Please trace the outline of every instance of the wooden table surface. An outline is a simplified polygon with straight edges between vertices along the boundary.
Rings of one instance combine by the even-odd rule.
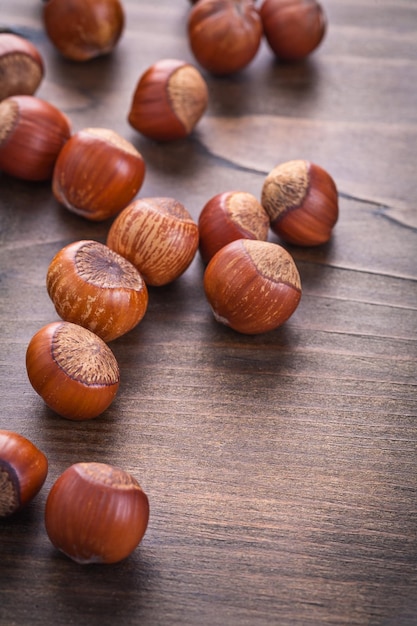
[[[340,217],[330,243],[314,250],[288,247],[299,269],[303,287],[301,304],[291,319],[277,331],[253,337],[241,335],[214,322],[202,289],[203,266],[198,254],[187,272],[171,286],[150,289],[149,309],[139,327],[110,344],[121,368],[121,389],[114,403],[102,416],[85,423],[70,422],[48,410],[29,384],[24,357],[29,339],[42,326],[58,318],[45,289],[45,272],[55,252],[72,241],[90,238],[104,242],[110,223],[91,223],[61,208],[52,197],[50,183],[25,183],[0,174],[0,428],[18,431],[43,449],[51,465],[44,488],[24,512],[0,522],[0,625],[52,624],[253,626],[270,625],[417,625],[416,285],[417,109],[417,3],[413,0],[322,0],[330,25],[323,45],[304,63],[288,66],[275,62],[265,43],[250,66],[238,75],[217,79],[202,71],[209,85],[209,108],[190,138],[164,145],[143,138],[126,123],[135,84],[144,70],[159,58],[174,57],[194,62],[186,37],[187,0],[125,0],[126,30],[114,54],[81,65],[62,59],[46,38],[41,21],[41,1],[3,0],[0,4],[1,24],[33,40],[44,57],[47,73],[37,95],[61,108],[71,119],[74,131],[89,126],[111,127],[133,143],[143,154],[148,171],[139,196],[171,196],[183,203],[196,220],[205,202],[217,193],[235,188],[259,196],[264,178],[277,163],[305,157],[330,171],[340,192]],[[141,545],[128,559],[113,566],[79,566],[55,550],[47,538],[42,517],[48,490],[63,470],[79,460],[117,464],[135,475],[150,498],[150,524]]]

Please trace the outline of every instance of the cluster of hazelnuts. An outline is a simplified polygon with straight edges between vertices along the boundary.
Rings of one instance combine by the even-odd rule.
[[[193,6],[190,10],[187,29],[190,48],[200,65],[212,73],[218,75],[226,75],[243,69],[255,58],[264,37],[274,55],[280,60],[286,62],[300,61],[305,58],[319,46],[323,39],[326,31],[326,17],[320,4],[315,0],[260,0],[258,9],[256,0],[189,0]]]
[[[75,463],[63,472],[50,489],[45,506],[45,527],[52,544],[76,562],[83,564],[94,563],[115,563],[125,558],[137,547],[146,531],[149,517],[149,500],[136,479],[124,470],[104,463]],[[28,439],[12,431],[0,430],[0,518],[11,515],[25,507],[39,492],[44,484],[48,473],[48,460],[44,453]]]
[[[55,106],[34,96],[45,71],[40,53],[31,43],[13,34],[0,34],[0,69],[6,78],[0,90],[0,171],[27,181],[51,181],[53,195],[66,209],[94,222],[113,218],[105,244],[87,239],[64,246],[51,260],[46,277],[47,291],[61,320],[45,325],[30,339],[26,354],[26,368],[30,384],[52,410],[71,421],[96,418],[111,404],[119,388],[120,374],[118,364],[108,343],[131,331],[143,318],[148,307],[149,287],[166,285],[185,273],[198,251],[204,264],[204,291],[216,320],[243,334],[263,333],[279,327],[293,314],[301,298],[301,280],[292,256],[283,246],[267,241],[270,229],[284,241],[299,246],[316,246],[328,241],[338,216],[338,193],[332,177],[320,166],[302,159],[276,165],[264,179],[259,199],[245,191],[229,191],[215,195],[205,204],[196,223],[183,205],[172,197],[135,198],[145,178],[145,161],[133,144],[108,128],[86,128],[72,134],[70,119]],[[137,546],[146,530],[149,514],[148,498],[134,478],[122,470],[100,463],[79,463],[68,468],[54,484],[48,496],[45,514],[46,530],[53,544],[77,562],[114,562],[128,555]],[[301,24],[307,14],[316,44],[301,34],[299,41],[288,24],[284,29],[298,52],[279,54],[285,59],[305,57],[318,43],[324,33],[323,13],[315,1],[266,0],[259,11],[252,0],[199,0],[190,10],[188,26],[191,47],[199,63],[213,74],[235,72],[249,62],[258,48],[242,38],[266,33],[268,41],[281,38],[277,14],[286,15],[291,24],[298,9]],[[130,126],[155,141],[169,141],[189,135],[207,108],[209,94],[208,85],[197,68],[183,61],[165,58],[152,65],[138,80],[128,115]],[[78,27],[72,32],[64,0],[47,0],[43,10],[46,32],[62,54],[78,62],[111,51],[121,35],[124,17],[119,0],[80,0],[80,8],[90,16],[82,23],[94,37],[77,40]],[[0,517],[23,507],[41,489],[47,474],[47,458],[30,442],[16,433],[0,430]],[[222,46],[239,51],[241,64],[219,68],[214,61],[227,63],[236,57],[223,51]],[[86,532],[88,515],[100,518],[100,531],[93,536]],[[106,12],[100,12],[98,33],[93,8],[102,4],[108,12],[109,29],[102,28]],[[78,495],[82,486],[93,504],[86,511]],[[239,33],[244,44],[240,49],[225,38]],[[314,29],[319,22],[323,30],[319,38]]]

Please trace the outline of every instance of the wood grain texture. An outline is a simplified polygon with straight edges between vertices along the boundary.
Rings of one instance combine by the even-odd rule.
[[[41,326],[57,319],[44,284],[51,257],[63,246],[77,239],[105,240],[110,223],[90,223],[56,205],[48,183],[28,184],[0,175],[0,427],[26,435],[46,453],[51,467],[44,489],[24,512],[0,522],[0,625],[120,625],[285,626],[414,626],[417,621],[417,429],[416,376],[417,366],[416,214],[417,178],[417,6],[414,0],[322,0],[330,25],[325,41],[307,63],[287,66],[275,62],[265,44],[252,64],[237,76],[219,79],[205,74],[211,95],[208,110],[190,138],[164,146],[145,139],[128,126],[127,116],[136,82],[143,71],[159,58],[172,57],[194,62],[185,37],[188,0],[125,0],[126,31],[113,55],[81,65],[62,60],[45,37],[40,16],[41,2],[0,2],[1,24],[26,36],[38,46],[46,62],[46,76],[37,94],[65,111],[76,130],[92,125],[112,128],[136,145],[148,167],[140,196],[171,196],[182,202],[196,220],[208,198],[233,188],[259,196],[265,175],[279,162],[305,157],[328,169],[340,189],[340,218],[330,243],[314,250],[289,247],[300,272],[304,292],[298,310],[282,328],[264,335],[244,337],[215,323],[202,289],[203,267],[198,255],[184,275],[170,286],[150,289],[149,308],[140,326],[111,344],[121,369],[121,389],[115,402],[102,416],[88,423],[71,423],[50,412],[28,384],[24,352],[31,337]],[[111,567],[79,566],[54,550],[44,530],[43,511],[49,487],[64,469],[78,461],[111,462],[133,473],[149,496],[151,510],[149,528],[139,548],[127,560]]]

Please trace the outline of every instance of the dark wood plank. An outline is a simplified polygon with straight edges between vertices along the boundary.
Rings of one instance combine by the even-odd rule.
[[[302,304],[283,327],[269,334],[246,338],[215,323],[202,289],[203,267],[198,255],[185,275],[168,287],[150,289],[149,310],[140,326],[111,344],[122,370],[121,391],[109,410],[93,421],[77,424],[57,417],[32,390],[25,372],[25,349],[34,332],[57,317],[45,287],[45,274],[52,256],[64,245],[79,238],[105,241],[110,222],[95,225],[67,212],[53,200],[49,183],[31,184],[0,176],[0,425],[31,438],[47,454],[51,468],[44,488],[24,512],[0,522],[0,624],[22,626],[29,624],[170,624],[246,626],[364,625],[413,626],[417,621],[416,414],[417,328],[416,251],[417,73],[417,7],[414,0],[325,0],[330,25],[325,42],[306,64],[287,66],[275,62],[265,44],[252,64],[238,76],[218,80],[204,73],[210,88],[209,109],[190,139],[162,146],[137,135],[126,121],[135,82],[151,62],[166,56],[193,60],[186,38],[187,0],[125,0],[127,28],[116,52],[81,66],[61,59],[46,39],[40,19],[41,4],[15,0],[3,8],[0,22],[33,40],[45,56],[47,72],[38,94],[68,113],[76,130],[90,125],[111,127],[134,143],[144,156],[148,170],[140,196],[169,195],[183,202],[196,220],[205,202],[217,192],[238,188],[260,196],[264,177],[277,163],[294,158],[309,158],[331,171],[340,190],[340,218],[330,243],[318,249],[288,248],[295,258],[303,282]],[[42,523],[46,497],[53,482],[69,464],[84,460],[111,462],[133,472],[151,498],[150,526],[140,547],[125,561],[110,567],[78,566],[53,550]]]

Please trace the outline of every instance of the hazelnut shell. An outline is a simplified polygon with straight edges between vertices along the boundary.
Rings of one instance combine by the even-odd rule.
[[[94,332],[106,342],[116,339],[131,330],[142,320],[148,306],[148,291],[145,283],[138,271],[129,261],[100,242],[85,240],[81,240],[65,246],[53,258],[48,268],[46,282],[48,293],[59,316],[64,320],[78,324]]]
[[[216,320],[221,323],[243,334],[259,334],[275,329],[287,321],[297,308],[301,297],[301,286],[300,277],[294,261],[289,253],[279,245],[264,241],[241,239],[228,244],[217,252],[207,266],[204,275],[204,290]]]
[[[146,532],[149,516],[149,499],[135,478],[127,472],[117,467],[104,463],[88,462],[74,464],[65,470],[54,483],[48,495],[45,510],[45,525],[48,536],[53,545],[73,560],[80,564],[103,563],[116,563],[126,558],[138,545]]]
[[[294,245],[303,246],[315,246],[328,242],[338,218],[338,194],[335,182],[328,172],[319,166],[310,162],[302,160],[295,160],[278,165],[271,171],[265,179],[262,190],[261,202],[270,217],[271,229],[285,241]]]
[[[26,354],[26,367],[29,380],[34,389],[51,409],[64,418],[79,421],[91,419],[105,411],[114,399],[118,390],[120,377],[118,364],[111,350],[103,340],[89,330],[72,323],[63,321],[50,323],[39,330],[30,340]]]

